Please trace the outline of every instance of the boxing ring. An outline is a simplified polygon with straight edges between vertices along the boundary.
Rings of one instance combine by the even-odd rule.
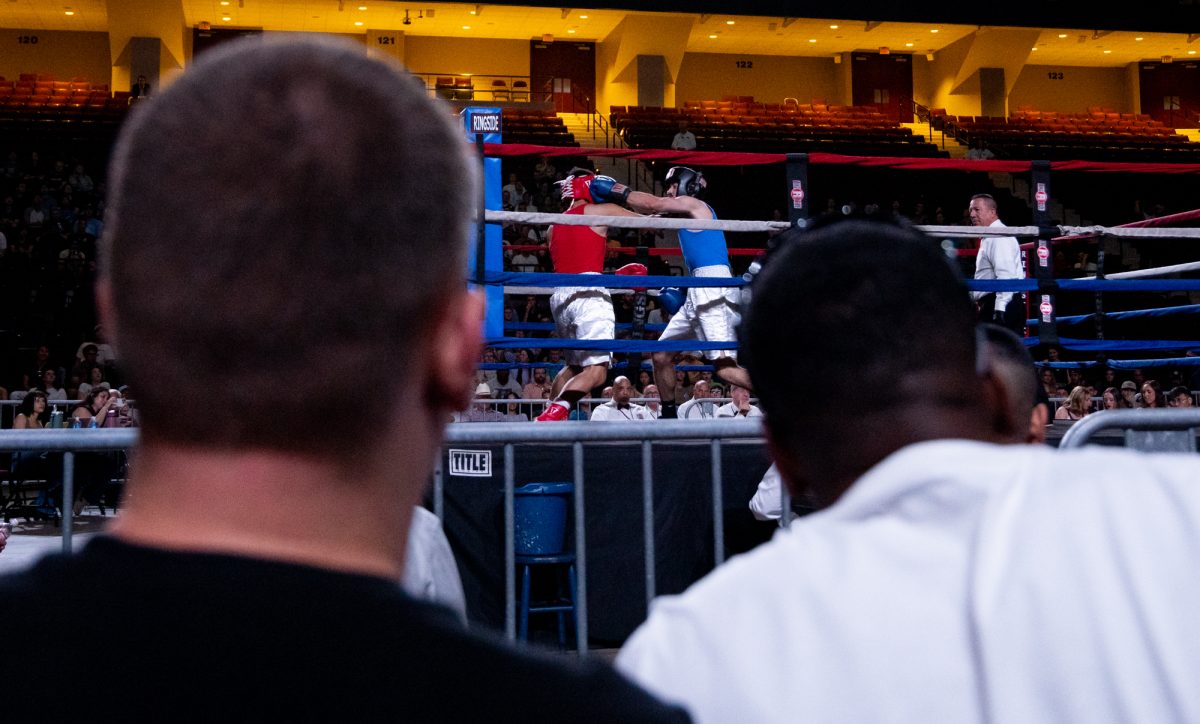
[[[1020,279],[966,281],[970,291],[1025,293],[1031,314],[1027,314],[1025,345],[1038,348],[1056,347],[1081,354],[1098,354],[1095,360],[1037,362],[1038,366],[1129,369],[1156,367],[1200,368],[1200,326],[1184,324],[1194,335],[1183,339],[1106,339],[1107,323],[1158,317],[1186,320],[1200,312],[1200,304],[1111,312],[1105,311],[1105,295],[1171,292],[1200,293],[1200,278],[1156,278],[1200,271],[1200,262],[1083,278],[1055,278],[1052,261],[1057,246],[1082,243],[1099,244],[1098,270],[1104,269],[1104,238],[1200,240],[1200,229],[1172,226],[1200,220],[1200,210],[1161,220],[1115,227],[1054,224],[1048,216],[1052,172],[1057,170],[1200,174],[1200,165],[945,161],[926,159],[866,159],[814,154],[742,154],[615,149],[586,149],[487,144],[480,151],[490,160],[521,155],[622,157],[703,167],[709,164],[782,164],[781,180],[792,203],[788,222],[610,217],[503,211],[496,207],[482,209],[478,222],[481,229],[507,223],[535,225],[596,225],[619,229],[714,229],[732,232],[773,232],[806,226],[809,216],[807,193],[810,167],[834,162],[861,166],[1029,173],[1035,224],[1024,226],[973,227],[921,225],[917,227],[935,239],[979,239],[986,236],[1018,236],[1027,276]],[[587,422],[528,425],[505,423],[458,425],[450,434],[457,439],[468,433],[481,444],[503,437],[505,519],[510,521],[512,487],[524,482],[508,465],[519,444],[573,443],[570,470],[576,485],[584,485],[583,444],[621,438],[641,445],[643,477],[642,553],[647,607],[656,590],[656,575],[661,575],[661,529],[654,504],[654,487],[665,482],[651,474],[651,447],[662,444],[660,434],[679,435],[711,448],[714,563],[721,563],[721,501],[728,491],[722,484],[719,434],[733,432],[759,440],[758,425],[707,429],[704,424],[655,421],[616,426],[590,426]],[[649,352],[737,349],[737,340],[660,342],[649,339],[577,340],[512,335],[511,332],[552,333],[553,323],[506,322],[497,318],[490,324],[485,344],[496,349],[585,349],[637,355]],[[613,292],[632,293],[630,277],[611,274],[569,275],[476,268],[469,281],[482,287],[532,292],[563,286],[605,287]],[[716,279],[669,275],[637,277],[637,287],[743,287],[751,281],[749,276]],[[514,569],[510,528],[504,528],[504,540],[492,543],[505,546],[506,630],[512,636]],[[621,245],[608,251],[627,256],[613,266],[657,256],[680,256],[679,248]],[[1070,294],[1094,295],[1095,313],[1058,317],[1058,297]],[[1178,415],[1162,424],[1152,412],[1136,418],[1116,420],[1117,427],[1175,428],[1195,415]],[[584,509],[576,507],[577,560],[586,561]],[[616,324],[617,333],[652,336],[665,325]],[[541,362],[497,362],[480,364],[480,369],[527,369],[547,366]],[[1060,335],[1060,327],[1077,331],[1088,321],[1095,327],[1095,339]],[[733,247],[730,256],[760,257],[765,248]],[[948,256],[968,257],[976,251],[942,243]],[[578,636],[581,649],[586,646],[589,615],[582,615]],[[446,482],[439,470],[434,496],[436,508]],[[513,252],[544,249],[540,244],[509,245]],[[1107,356],[1114,352],[1155,354],[1146,358]],[[579,582],[586,608],[586,570]],[[708,365],[687,365],[676,369],[712,370]],[[1195,429],[1185,431],[1195,451]],[[606,481],[591,481],[591,494]],[[1144,441],[1127,438],[1125,444],[1139,445]]]

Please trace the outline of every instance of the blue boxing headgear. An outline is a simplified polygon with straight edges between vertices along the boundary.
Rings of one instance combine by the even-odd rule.
[[[668,188],[677,184],[676,197],[686,196],[699,198],[706,188],[707,183],[702,174],[690,168],[681,166],[676,166],[669,169],[663,182]]]

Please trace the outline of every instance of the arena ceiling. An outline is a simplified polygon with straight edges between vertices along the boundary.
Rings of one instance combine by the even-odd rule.
[[[1167,55],[1182,62],[1200,53],[1200,29],[1193,25],[1200,0],[1142,0],[1136,17],[1124,12],[1119,22],[1126,28],[1154,28],[1166,25],[1180,32],[1144,29],[1110,30],[1114,22],[1102,19],[1094,3],[1086,13],[1070,11],[1075,2],[1007,3],[1005,19],[1020,21],[1007,25],[921,21],[917,12],[934,13],[930,8],[886,7],[872,1],[847,4],[746,0],[736,3],[680,2],[676,0],[630,0],[642,15],[649,8],[691,18],[692,26],[687,51],[821,57],[849,51],[873,51],[885,46],[895,53],[934,54],[962,37],[1003,27],[1039,27],[1040,35],[1026,62],[1039,65],[1118,67],[1141,60],[1155,60]],[[551,35],[560,40],[603,41],[631,10],[610,8],[598,9],[547,7],[526,4],[399,2],[391,0],[181,0],[185,23],[190,26],[206,21],[215,26],[261,28],[265,30],[355,34],[372,30],[400,30],[411,36],[528,39]],[[107,0],[0,0],[0,27],[25,29],[107,31]],[[1035,24],[1033,20],[1064,17],[1088,20],[1049,27]],[[953,19],[962,11],[940,5],[934,9],[941,20]],[[786,9],[794,14],[808,9],[813,17],[769,15],[765,11]],[[1000,19],[996,12],[972,7],[975,19]],[[696,11],[735,7],[750,14]],[[891,20],[868,19],[875,8]],[[847,13],[847,17],[827,17],[832,7]],[[1159,5],[1169,13],[1155,15]]]

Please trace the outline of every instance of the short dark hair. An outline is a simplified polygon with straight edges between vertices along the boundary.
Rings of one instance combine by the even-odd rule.
[[[977,199],[982,200],[989,202],[991,208],[997,208],[997,203],[995,199],[991,194],[985,193],[979,193],[972,196],[971,199],[972,201]]]
[[[368,57],[358,45],[325,39],[274,41],[258,38],[235,41],[202,55],[174,84],[129,115],[114,153],[109,222],[104,234],[102,271],[111,287],[123,366],[138,391],[145,436],[190,445],[349,455],[367,448],[380,421],[393,406],[400,381],[364,391],[362,384],[399,359],[423,353],[437,312],[464,275],[465,232],[476,191],[463,143],[451,122],[449,108],[427,97],[398,66]]]
[[[811,231],[787,231],[754,282],[742,329],[743,357],[773,436],[778,442],[799,451],[816,466],[841,469],[861,433],[863,416],[885,414],[922,400],[965,407],[972,404],[969,380],[975,378],[974,312],[965,285],[935,241],[913,229],[876,220],[831,217],[818,222]],[[812,395],[805,380],[838,390],[836,395]]]
[[[1187,386],[1179,385],[1172,388],[1167,394],[1167,400],[1174,400],[1180,397],[1191,397],[1191,392]]]
[[[979,334],[987,347],[986,351],[990,369],[1004,380],[1008,393],[1008,401],[1013,412],[1017,414],[1027,414],[1035,404],[1041,403],[1036,392],[1040,389],[1044,390],[1038,379],[1031,355],[1020,337],[1010,330],[995,324],[987,323],[979,326]]]

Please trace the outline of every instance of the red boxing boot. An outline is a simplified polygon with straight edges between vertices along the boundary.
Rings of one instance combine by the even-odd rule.
[[[559,404],[551,403],[544,412],[535,419],[536,422],[556,422],[568,420],[570,412],[568,408]]]

